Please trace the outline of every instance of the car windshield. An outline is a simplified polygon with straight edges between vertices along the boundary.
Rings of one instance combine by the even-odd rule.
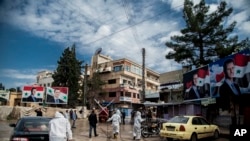
[[[49,127],[49,119],[31,119],[27,120],[23,120],[21,125],[20,123],[20,125],[22,127],[19,128],[21,132],[22,131],[39,132],[44,131],[48,131]]]
[[[174,123],[187,123],[189,119],[188,117],[177,116],[172,118],[167,122]]]

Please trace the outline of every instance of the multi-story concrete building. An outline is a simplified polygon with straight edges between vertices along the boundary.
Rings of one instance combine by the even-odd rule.
[[[42,72],[38,72],[37,77],[37,85],[45,87],[51,87],[52,84],[54,80],[53,81],[52,75],[53,73],[49,71],[40,71]]]
[[[125,58],[116,60],[112,60],[109,56],[107,56],[100,54],[95,54],[92,58],[91,67],[91,71],[90,78],[93,74],[93,72],[99,71],[100,76],[101,80],[105,82],[105,84],[102,88],[104,94],[101,94],[101,101],[113,101],[115,107],[128,108],[130,109],[135,108],[138,104],[142,103],[142,82],[143,84],[142,75],[142,65],[141,65],[130,60]],[[156,72],[145,67],[145,94],[148,95],[158,93],[158,89],[160,85],[159,77],[159,73]]]

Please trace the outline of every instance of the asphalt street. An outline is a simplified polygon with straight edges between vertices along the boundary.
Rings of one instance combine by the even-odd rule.
[[[114,141],[115,139],[110,138],[111,130],[112,130],[111,123],[98,123],[97,129],[97,133],[100,135],[96,137],[89,138],[89,129],[88,120],[86,119],[78,119],[76,122],[76,128],[74,128],[72,129],[73,135],[74,140],[77,141],[110,141],[110,140]],[[128,123],[124,125],[121,125],[120,129],[120,133],[117,140],[122,141],[131,141],[133,140],[132,129],[132,125]],[[9,123],[15,123],[15,121],[0,121],[0,140],[3,141],[8,141],[11,133],[12,129],[13,128],[9,127]],[[142,138],[141,141],[161,141],[165,140],[163,139],[158,136],[152,136],[148,138]],[[217,139],[212,141],[229,141],[229,139],[225,138],[221,138]],[[206,139],[206,141],[211,141],[211,139]],[[93,137],[93,132],[92,135]]]

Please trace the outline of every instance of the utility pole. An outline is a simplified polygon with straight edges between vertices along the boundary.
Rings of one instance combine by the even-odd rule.
[[[142,48],[142,103],[145,102],[145,48]]]
[[[86,106],[86,101],[87,87],[87,74],[88,68],[88,64],[85,65],[84,79],[84,90],[83,95],[84,101],[83,102],[83,106]]]

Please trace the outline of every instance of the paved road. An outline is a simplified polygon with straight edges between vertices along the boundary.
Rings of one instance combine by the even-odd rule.
[[[72,129],[73,133],[73,138],[74,136],[75,141],[110,141],[110,140],[114,141],[114,139],[111,139],[107,137],[107,131],[111,132],[112,128],[110,123],[99,123],[97,127],[97,131],[99,135],[98,137],[93,137],[90,139],[88,135],[88,130],[89,128],[87,119],[80,119],[76,121],[76,128],[74,128]],[[14,121],[0,121],[0,140],[3,141],[8,141],[12,128],[7,125],[10,123],[14,123]],[[123,141],[132,141],[132,126],[129,124],[125,124],[127,125],[121,125],[121,134],[120,134],[118,139],[116,140]],[[142,138],[141,141],[162,141],[165,139],[162,139],[158,136],[151,136],[153,137],[146,138]],[[229,140],[225,138],[222,138],[218,139],[213,141],[229,141]],[[208,140],[211,141],[211,139]]]

